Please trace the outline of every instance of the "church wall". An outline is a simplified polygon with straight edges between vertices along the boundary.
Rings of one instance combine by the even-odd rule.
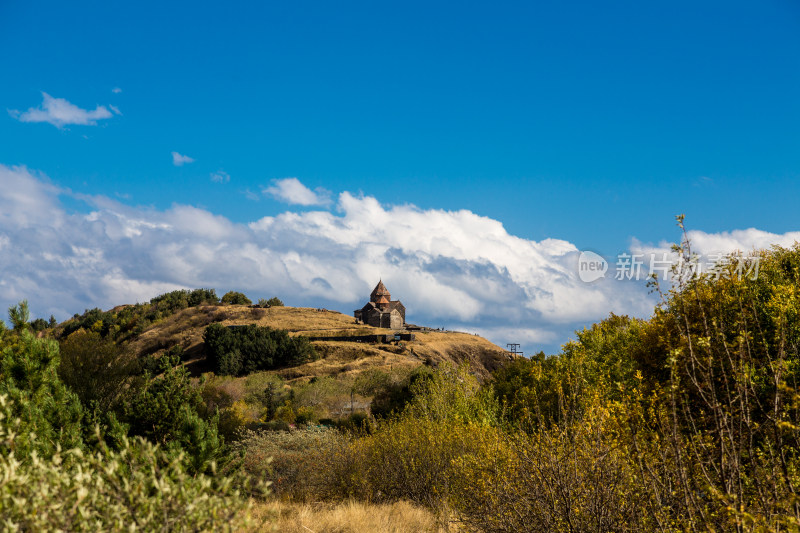
[[[404,326],[404,321],[402,317],[399,312],[395,309],[388,314],[389,318],[389,328],[394,329],[400,329]]]

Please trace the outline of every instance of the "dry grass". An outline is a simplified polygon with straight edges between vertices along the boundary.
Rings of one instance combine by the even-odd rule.
[[[388,371],[399,368],[414,368],[420,365],[422,360],[407,353],[402,355],[393,353],[391,345],[369,344],[350,342],[329,342],[319,341],[313,343],[322,358],[299,366],[277,371],[280,376],[287,380],[308,379],[312,377],[337,376],[349,374],[357,374],[365,370],[374,369]]]
[[[349,501],[332,504],[316,503],[312,504],[287,503],[276,501],[255,503],[249,513],[253,524],[242,532],[273,531],[286,533],[408,533],[439,532],[435,518],[429,511],[406,502],[379,505],[367,504],[355,501]]]
[[[213,322],[231,325],[254,324],[289,330],[294,335],[304,334],[309,336],[383,334],[391,330],[356,324],[353,317],[334,311],[310,308],[274,307],[263,309],[237,305],[203,306],[185,309],[152,326],[129,344],[132,351],[139,354],[153,353],[179,345],[185,350],[191,371],[196,374],[210,369],[204,366],[203,333],[206,326]],[[427,361],[436,364],[445,361],[457,363],[469,362],[480,375],[485,376],[505,359],[504,350],[481,337],[464,333],[432,331],[415,333],[417,340],[400,345],[318,341],[314,343],[322,359],[293,368],[274,371],[286,380],[306,379],[362,372],[371,369],[390,370],[403,367],[415,367]]]
[[[436,364],[444,361],[459,364],[467,361],[482,377],[486,377],[493,370],[499,367],[507,358],[506,352],[496,345],[480,336],[464,333],[444,331],[418,332],[415,341],[407,344],[408,348],[420,359],[429,359]]]

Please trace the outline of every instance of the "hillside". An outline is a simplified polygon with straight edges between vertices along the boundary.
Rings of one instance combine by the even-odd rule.
[[[311,337],[391,334],[395,331],[355,323],[354,318],[338,312],[323,309],[284,307],[256,308],[243,305],[205,305],[183,309],[152,325],[125,343],[137,355],[156,354],[179,345],[186,353],[186,366],[196,375],[210,370],[205,360],[203,334],[206,326],[216,322],[226,325],[241,325],[254,324],[287,330],[293,335],[303,335]],[[312,343],[322,357],[313,362],[272,372],[287,380],[302,380],[314,377],[356,374],[369,369],[384,369],[411,368],[424,364],[435,366],[444,361],[455,363],[469,362],[474,372],[484,377],[509,357],[500,347],[479,336],[464,333],[435,331],[414,332],[415,340],[386,343],[371,343],[316,340]]]

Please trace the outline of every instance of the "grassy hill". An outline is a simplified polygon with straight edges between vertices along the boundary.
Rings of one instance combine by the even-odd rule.
[[[254,324],[288,330],[291,335],[303,335],[311,337],[389,334],[394,331],[355,323],[354,318],[338,312],[323,309],[284,307],[257,308],[243,305],[203,305],[180,310],[168,317],[151,325],[139,334],[126,341],[126,345],[137,355],[157,354],[177,346],[185,350],[187,367],[196,375],[210,370],[205,358],[203,338],[205,327],[212,323],[227,325],[241,325]],[[468,362],[478,375],[485,376],[507,359],[506,352],[496,345],[479,336],[464,333],[444,331],[415,332],[415,340],[386,343],[372,343],[317,340],[313,343],[321,358],[315,361],[294,367],[271,371],[288,381],[357,373],[372,369],[391,370],[405,367],[413,368],[425,363],[434,366],[446,361],[457,364]]]
[[[174,291],[157,297],[146,303],[119,306],[107,311],[92,309],[40,334],[52,335],[62,343],[90,352],[106,350],[117,354],[136,375],[143,375],[145,368],[157,375],[165,368],[156,361],[169,354],[169,365],[175,364],[174,355],[180,356],[180,364],[195,378],[195,386],[203,398],[204,416],[221,413],[220,430],[228,437],[235,436],[238,428],[260,427],[269,422],[292,424],[295,420],[345,419],[376,412],[374,402],[377,398],[379,412],[400,407],[412,377],[444,363],[458,365],[468,363],[472,374],[482,380],[509,359],[506,352],[482,337],[464,333],[425,329],[414,332],[414,340],[394,341],[394,331],[358,324],[353,317],[323,309],[226,303],[211,289],[197,289],[192,291]],[[211,324],[226,326],[257,326],[311,339],[315,356],[299,358],[303,363],[264,366],[267,370],[250,370],[243,373],[219,372],[219,361],[205,345],[204,335]],[[256,353],[270,358],[268,344],[260,344]],[[226,353],[238,358],[237,348],[228,347]],[[80,331],[90,332],[95,337],[77,335]],[[381,336],[382,343],[365,338]],[[88,357],[80,354],[76,362]]]

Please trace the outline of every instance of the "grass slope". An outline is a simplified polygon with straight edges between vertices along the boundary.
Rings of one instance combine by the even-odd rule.
[[[204,327],[215,322],[230,325],[254,324],[287,330],[294,335],[321,336],[341,336],[391,333],[391,330],[356,324],[354,318],[338,312],[322,309],[287,307],[256,308],[240,305],[210,305],[184,309],[146,329],[143,333],[126,344],[137,355],[155,354],[175,346],[182,347],[187,355],[187,365],[195,375],[210,370],[205,360],[203,338]],[[445,361],[459,364],[467,361],[477,373],[484,376],[501,364],[507,357],[500,347],[479,336],[459,332],[432,331],[415,333],[417,340],[392,344],[372,344],[353,342],[315,341],[314,345],[322,357],[316,361],[299,366],[273,371],[284,379],[298,380],[360,372],[370,369],[412,368],[424,363],[435,365]]]

